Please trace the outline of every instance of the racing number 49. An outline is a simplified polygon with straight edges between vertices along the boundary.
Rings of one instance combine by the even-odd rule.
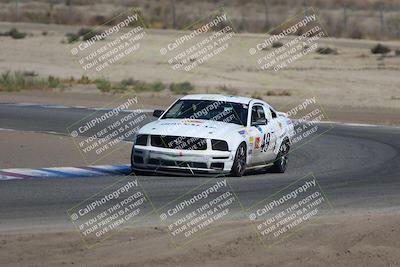
[[[271,134],[269,133],[265,134],[264,134],[262,146],[261,144],[261,151],[263,152],[267,152],[268,150],[268,149],[270,142]]]

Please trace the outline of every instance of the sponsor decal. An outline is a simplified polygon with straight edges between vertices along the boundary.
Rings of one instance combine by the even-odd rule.
[[[256,127],[259,132],[262,133],[263,132],[261,127],[258,125]]]
[[[244,130],[242,130],[238,132],[239,134],[244,135],[246,134],[246,131]]]
[[[255,149],[256,149],[260,148],[261,138],[260,137],[256,137],[255,142]]]
[[[254,137],[252,136],[250,137],[249,138],[249,142],[252,143],[254,142]]]
[[[185,125],[200,126],[199,124],[201,124],[204,122],[197,120],[184,120],[182,123]]]
[[[204,122],[203,121],[197,120],[186,120],[183,122],[192,123],[196,123],[200,124]]]
[[[249,155],[253,153],[253,150],[251,148],[248,153]]]
[[[282,128],[282,123],[280,122],[278,122],[278,126],[279,126],[281,130]]]

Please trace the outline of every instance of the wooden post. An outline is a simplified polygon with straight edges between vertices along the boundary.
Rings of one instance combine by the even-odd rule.
[[[385,30],[384,13],[384,3],[381,3],[380,6],[379,10],[380,14],[380,22],[381,30],[381,34],[384,34]]]
[[[265,8],[265,17],[264,28],[267,33],[268,31],[270,26],[269,19],[269,14],[268,16],[269,10],[269,3],[268,5],[269,0],[264,0]]]
[[[171,0],[171,4],[172,16],[172,26],[174,30],[176,27],[176,15],[175,4],[175,0]]]
[[[16,6],[16,21],[19,21],[19,16],[20,18],[19,13],[19,0],[16,0],[15,4]]]
[[[304,12],[304,16],[307,16],[308,14],[308,5],[307,0],[303,0]]]

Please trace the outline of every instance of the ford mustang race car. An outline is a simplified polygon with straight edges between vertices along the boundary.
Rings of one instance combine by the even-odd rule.
[[[190,174],[201,173],[230,173],[234,176],[242,176],[248,169],[264,167],[269,165],[273,171],[283,173],[286,169],[293,130],[293,123],[285,114],[274,110],[270,105],[261,100],[243,97],[211,94],[201,94],[197,95],[188,95],[176,100],[166,111],[156,110],[152,114],[159,119],[143,126],[135,136],[131,157],[132,171],[175,172],[182,172]]]

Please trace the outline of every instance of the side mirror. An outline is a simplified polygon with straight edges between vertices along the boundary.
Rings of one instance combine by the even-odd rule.
[[[269,123],[268,119],[265,119],[265,124],[267,125]]]
[[[158,118],[166,111],[162,110],[154,110],[153,112],[153,116],[157,118]]]

